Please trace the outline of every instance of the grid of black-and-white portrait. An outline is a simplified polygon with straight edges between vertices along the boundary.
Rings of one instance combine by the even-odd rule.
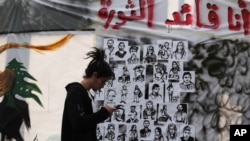
[[[115,73],[115,77],[106,83],[105,87],[99,91],[95,93],[95,99],[97,103],[112,105],[117,107],[117,109],[109,119],[98,125],[98,136],[99,141],[183,141],[194,141],[195,135],[195,126],[188,124],[188,103],[180,103],[180,92],[195,92],[195,71],[184,70],[184,64],[188,57],[188,42],[181,40],[163,40],[159,39],[153,44],[144,44],[142,45],[130,44],[129,41],[113,38],[105,38],[103,42],[103,46],[106,51],[107,60],[111,65]]]

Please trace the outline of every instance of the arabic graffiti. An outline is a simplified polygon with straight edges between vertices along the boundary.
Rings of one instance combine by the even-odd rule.
[[[135,8],[135,5],[132,0],[128,0],[128,4],[126,5],[125,6],[126,9],[131,9],[131,15],[127,17],[123,11],[119,11],[117,12],[118,18],[119,20],[120,18],[121,22],[116,22],[116,24],[111,27],[114,29],[120,29],[121,26],[125,25],[127,21],[141,20],[145,18],[146,16],[146,8],[145,10],[146,4],[146,0],[140,0],[139,4],[140,8],[140,15],[137,15],[136,10],[132,10]],[[116,11],[114,10],[108,11],[109,6],[113,3],[112,2],[111,0],[101,0],[101,5],[104,7],[99,10],[98,15],[100,18],[104,20],[107,19],[104,25],[104,28],[108,28],[110,25],[110,24],[116,13]],[[152,27],[153,16],[154,4],[154,0],[147,0],[148,6],[148,26],[151,27]]]
[[[105,22],[103,26],[105,30],[109,28],[117,30],[124,26],[129,22],[146,20],[147,24],[147,27],[152,28],[154,27],[154,23],[155,15],[157,9],[155,4],[155,0],[127,0],[127,4],[123,4],[125,9],[123,12],[121,7],[114,8],[113,3],[116,0],[101,0],[100,3],[102,7],[98,12],[98,17]],[[222,23],[220,15],[223,10],[219,8],[218,4],[213,3],[209,2],[205,2],[201,0],[194,0],[194,5],[189,4],[185,3],[181,6],[179,11],[174,11],[171,18],[165,18],[165,21],[161,21],[168,27],[174,25],[187,26],[191,26],[195,25],[199,28],[204,28],[211,29],[215,30],[221,27]],[[233,9],[232,7],[228,6],[227,9],[227,15],[228,29],[232,31],[239,31],[244,30],[244,35],[249,35],[250,25],[250,13],[244,0],[238,0],[238,5],[239,9]],[[207,20],[203,19],[204,17],[205,10],[207,10]],[[204,8],[202,3],[205,3],[206,8]],[[192,5],[194,10],[192,14]],[[238,10],[242,13],[237,13]],[[128,10],[130,13],[129,15]]]
[[[250,14],[249,10],[245,9],[246,8],[246,4],[243,0],[239,0],[238,3],[239,7],[241,8],[241,12],[242,16],[239,14],[232,15],[234,14],[234,11],[232,7],[228,7],[228,17],[229,29],[232,30],[237,31],[241,30],[242,26],[242,23],[240,21],[242,17],[243,22],[244,34],[245,35],[249,35],[250,25]],[[233,19],[233,15],[235,18],[236,22],[235,24],[237,25],[234,25]]]

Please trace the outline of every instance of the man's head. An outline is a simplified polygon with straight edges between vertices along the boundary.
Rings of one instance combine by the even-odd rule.
[[[189,72],[184,72],[183,75],[182,79],[183,77],[183,81],[185,84],[189,84],[192,78],[191,73]]]
[[[149,120],[144,120],[143,124],[145,128],[148,128],[150,124]]]
[[[155,66],[157,72],[164,71],[165,73],[167,69],[166,65],[165,65],[162,63],[157,63]]]
[[[130,109],[133,113],[134,112],[136,108],[133,104],[131,107],[130,105]]]
[[[113,39],[109,39],[107,42],[108,49],[109,48],[113,48],[114,44],[114,40]]]
[[[179,111],[183,111],[183,105],[179,104],[177,107],[178,112]]]
[[[117,109],[114,113],[117,117],[121,117],[123,113],[123,109]]]
[[[113,124],[109,124],[107,130],[108,128],[108,132],[114,132],[115,128],[115,125]]]
[[[146,108],[153,108],[153,101],[149,100],[151,101],[147,101],[146,104]]]
[[[171,44],[169,42],[165,42],[164,45],[166,49],[170,49],[169,45]]]
[[[176,124],[172,123],[168,124],[168,130],[167,131],[171,138],[175,138],[177,133],[177,128]]]
[[[123,68],[123,71],[128,71],[128,70],[127,66],[123,66],[122,70]]]
[[[126,84],[125,86],[124,84],[122,87],[123,90],[126,90],[127,88]]]
[[[125,43],[124,42],[120,42],[118,45],[118,49],[121,51],[123,51],[125,47]]]
[[[191,134],[191,127],[187,125],[187,127],[186,125],[183,129],[183,138],[184,140],[188,140]]]
[[[95,91],[100,89],[104,87],[105,83],[113,77],[115,76],[112,66],[111,68],[109,63],[108,63],[104,60],[105,52],[104,50],[96,47],[93,47],[94,50],[93,51],[89,51],[86,55],[87,55],[86,59],[91,58],[92,58],[87,67],[85,70],[85,74],[83,76],[84,79],[88,79],[85,82],[85,88],[88,89],[92,89]]]
[[[116,97],[116,91],[113,89],[108,89],[107,92],[107,99],[109,102],[113,102],[115,97]]]
[[[138,50],[139,49],[138,46],[132,46],[129,48],[129,52],[132,54],[136,54],[136,53]]]
[[[152,89],[153,93],[158,93],[160,91],[160,87],[159,84],[155,84],[157,83],[153,84]]]
[[[130,119],[134,120],[135,118],[136,120],[137,112],[134,113],[131,113],[128,115]]]
[[[167,105],[163,105],[163,109],[167,109]]]
[[[142,74],[144,70],[144,66],[140,65],[138,65],[133,68],[135,75],[136,76],[138,76],[142,75]]]

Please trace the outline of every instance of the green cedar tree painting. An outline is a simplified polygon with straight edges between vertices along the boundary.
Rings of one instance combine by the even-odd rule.
[[[24,68],[23,63],[18,62],[15,58],[13,60],[9,62],[6,68],[7,68],[13,71],[15,75],[15,80],[12,88],[6,93],[7,99],[7,105],[14,108],[17,108],[14,101],[15,97],[17,94],[22,97],[25,98],[31,98],[35,100],[42,108],[43,106],[43,105],[39,98],[34,92],[36,92],[40,94],[42,94],[42,93],[38,86],[34,83],[32,83],[28,81],[29,79],[34,81],[38,81],[36,79],[27,72],[25,66]]]
[[[33,82],[37,81],[33,76],[29,74],[23,64],[19,62],[14,58],[9,62],[4,71],[0,71],[0,97],[4,96],[1,102],[0,100],[0,141],[16,139],[14,140],[19,141],[25,141],[21,134],[21,129],[23,122],[28,130],[31,128],[31,122],[29,112],[29,106],[27,102],[22,99],[31,98],[42,107],[44,106],[37,95],[42,94],[42,93],[38,86]],[[26,48],[37,51],[37,52],[42,53],[46,51],[53,51],[62,47],[73,37],[73,34],[68,34],[59,40],[51,44],[45,45],[40,45],[36,46],[29,44],[24,44],[8,43],[0,46],[0,54],[8,49],[15,48]]]

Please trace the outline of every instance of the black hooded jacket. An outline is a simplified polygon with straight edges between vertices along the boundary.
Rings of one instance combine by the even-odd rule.
[[[63,115],[62,123],[61,136],[61,141],[97,141],[96,132],[96,128],[97,124],[103,121],[109,117],[109,115],[108,111],[104,108],[100,108],[100,110],[95,113],[93,113],[93,111],[92,104],[87,91],[81,84],[77,82],[72,82],[74,83],[71,83],[66,86],[67,94],[65,101]]]

